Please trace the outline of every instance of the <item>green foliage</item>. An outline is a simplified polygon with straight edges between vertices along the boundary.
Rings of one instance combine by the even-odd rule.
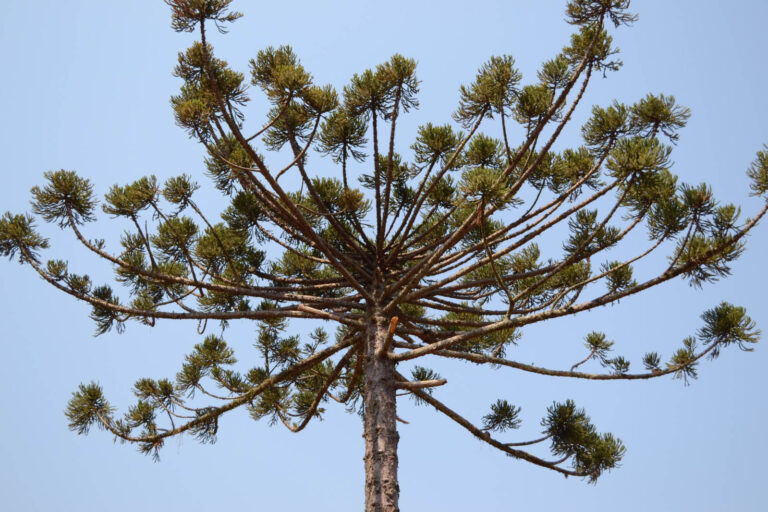
[[[510,344],[514,344],[520,338],[521,334],[514,328],[507,328],[493,332],[493,333],[455,344],[452,349],[454,350],[472,353],[489,355],[494,354],[503,356],[505,348]],[[484,316],[468,312],[449,312],[441,319],[446,325],[442,326],[441,330],[457,334],[471,330],[484,322]]]
[[[509,403],[508,401],[499,399],[495,403],[491,405],[491,412],[487,415],[483,417],[483,428],[487,431],[495,431],[502,432],[513,429],[518,429],[522,421],[519,417],[521,409]]]
[[[134,233],[126,231],[120,240],[124,250],[119,259],[124,263],[116,268],[117,280],[127,286],[136,298],[132,305],[141,310],[153,311],[155,304],[161,301],[166,294],[172,297],[180,296],[185,292],[185,288],[177,283],[162,283],[145,275],[149,272],[173,278],[186,277],[187,273],[188,254],[183,251],[191,246],[191,240],[185,240],[184,236],[191,237],[195,229],[194,225],[182,218],[177,221],[170,220],[161,224],[161,232],[151,238],[161,244],[161,259],[157,260],[151,257],[152,265],[147,264],[147,254],[150,240],[146,238],[143,232]]]
[[[79,224],[95,220],[93,212],[97,202],[93,195],[93,188],[89,180],[78,177],[74,171],[59,170],[54,172],[47,172],[43,174],[49,184],[42,188],[35,186],[30,190],[34,198],[32,204],[33,212],[48,222],[58,222],[59,227],[66,227],[72,222]]]
[[[688,213],[683,203],[676,195],[670,198],[663,198],[655,203],[649,211],[647,224],[651,239],[665,239],[678,233],[686,227],[686,218]]]
[[[572,463],[575,470],[589,475],[590,482],[594,483],[602,473],[618,466],[626,450],[621,441],[610,434],[599,434],[583,409],[578,409],[572,400],[568,400],[564,403],[555,403],[547,409],[547,415],[542,421],[545,434],[551,436],[551,450],[555,455],[572,457]]]
[[[457,191],[456,186],[452,177],[447,175],[437,179],[433,177],[429,179],[426,185],[427,193],[425,203],[431,207],[442,208],[451,208],[454,204],[455,196]]]
[[[705,353],[709,354],[710,360],[718,357],[722,349],[735,343],[742,351],[753,351],[752,345],[759,341],[761,333],[743,307],[738,307],[726,302],[722,302],[717,306],[704,312],[701,317],[705,325],[699,329],[697,333],[699,339],[707,348],[702,352],[697,352],[698,345],[696,337],[690,336],[683,339],[683,346],[675,351],[666,366],[670,370],[674,372],[674,378],[684,380],[687,385],[690,379],[696,379],[698,375],[698,361]],[[647,368],[653,371],[660,371],[658,354],[652,353],[645,356],[644,363]]]
[[[368,120],[370,115],[376,116],[380,115],[388,119],[393,116],[395,104],[405,112],[418,107],[417,95],[419,82],[415,74],[416,60],[406,58],[396,53],[388,62],[378,65],[375,71],[369,69],[359,74],[354,75],[349,86],[344,87],[344,107],[351,116],[358,117]]]
[[[221,223],[207,228],[198,238],[195,248],[195,255],[203,264],[207,268],[211,269],[217,273],[222,273],[225,269],[242,276],[259,268],[264,259],[264,252],[257,249],[250,244],[248,233],[243,231],[230,228]]]
[[[553,90],[545,84],[524,86],[517,97],[513,112],[513,118],[529,130],[531,130],[546,117],[555,98]],[[557,119],[557,114],[556,112],[553,119]]]
[[[604,366],[609,363],[608,354],[612,349],[614,342],[606,340],[606,334],[594,331],[588,334],[585,338],[585,346],[590,352],[590,359],[595,359],[600,361]]]
[[[455,210],[450,221],[454,228],[460,227],[474,211],[476,205],[484,199],[487,201],[496,201],[500,205],[506,204],[501,199],[499,193],[502,187],[495,187],[491,188],[493,176],[496,172],[492,170],[478,170],[468,175],[472,180],[468,182],[468,186],[476,185],[479,187],[488,186],[491,190],[476,189],[474,193],[475,195],[474,202],[460,207]],[[491,218],[486,217],[472,227],[467,234],[461,244],[464,247],[469,247],[480,244],[484,244],[484,240],[489,234],[494,233],[504,227],[501,221]],[[490,249],[494,248],[491,244]],[[473,190],[469,188],[465,190]]]
[[[568,200],[572,201],[579,197],[585,187],[595,190],[604,185],[600,179],[600,172],[595,163],[594,155],[585,147],[580,147],[576,149],[565,149],[561,154],[549,153],[542,158],[541,164],[535,168],[529,177],[531,184],[538,190],[546,188],[556,194],[564,194],[569,191]]]
[[[659,131],[674,143],[679,137],[676,131],[685,126],[690,115],[690,109],[675,104],[675,96],[656,95],[649,94],[633,106],[632,111],[631,125],[635,131],[647,137],[655,137]]]
[[[274,274],[282,276],[309,279],[316,278],[320,275],[321,267],[319,263],[314,259],[313,252],[310,248],[302,247],[296,250],[284,252],[279,260],[272,263],[270,270]]]
[[[280,410],[288,407],[289,398],[288,393],[288,389],[284,387],[273,386],[268,388],[260,394],[259,398],[254,404],[249,407],[249,413],[254,420],[259,420],[267,416],[271,416],[271,424],[276,423],[278,417],[276,412]]]
[[[212,132],[210,122],[226,123],[225,117],[221,110],[221,101],[226,102],[236,119],[242,120],[243,116],[238,107],[244,106],[248,101],[243,74],[230,69],[226,61],[211,57],[213,49],[210,45],[203,46],[201,42],[195,42],[185,53],[179,53],[177,65],[174,70],[174,75],[185,80],[179,94],[170,98],[177,124],[186,129],[191,137],[201,137],[208,141]]]
[[[631,265],[623,264],[617,261],[613,261],[602,264],[601,269],[604,272],[609,272],[606,276],[606,282],[609,293],[615,293],[627,290],[637,285],[637,282],[632,278],[633,270]]]
[[[286,323],[285,319],[276,319],[278,320],[261,322],[258,329],[256,344],[257,349],[261,352],[268,367],[272,365],[279,367],[293,363],[301,354],[301,349],[298,336],[281,337],[281,333],[286,330]],[[261,304],[260,309],[274,309],[276,304],[265,302]],[[310,345],[310,352],[312,348]],[[274,370],[270,368],[269,371]]]
[[[670,165],[669,155],[672,149],[659,143],[657,139],[650,139],[638,137],[624,138],[617,141],[606,162],[606,167],[611,171],[610,176],[619,179],[624,179],[635,174],[647,172],[648,173],[659,172],[667,169]]]
[[[658,353],[654,352],[650,352],[643,355],[643,364],[646,369],[655,373],[661,371],[660,362],[661,364],[661,359]]]
[[[430,369],[421,366],[417,366],[411,371],[412,381],[418,381],[437,380],[441,379],[440,375],[434,371]]]
[[[67,277],[68,273],[68,263],[64,261],[60,260],[49,260],[46,266],[46,270],[49,277],[56,281],[61,281]]]
[[[361,117],[351,116],[345,109],[337,109],[325,118],[321,124],[318,138],[319,142],[318,150],[322,153],[331,155],[335,163],[346,161],[349,156],[358,161],[362,161],[366,155],[361,149],[367,142],[365,135],[367,128],[366,124]]]
[[[209,335],[204,339],[203,343],[195,345],[193,352],[185,357],[185,362],[176,376],[176,389],[180,392],[194,397],[195,391],[199,389],[201,381],[206,376],[211,375],[213,370],[225,365],[231,365],[235,363],[234,351],[229,347],[223,339],[213,335]]]
[[[583,60],[595,69],[604,73],[608,71],[617,71],[623,63],[619,60],[607,60],[612,56],[618,53],[618,49],[612,47],[613,39],[604,28],[598,31],[594,25],[585,25],[580,28],[579,32],[572,34],[570,45],[563,49],[563,54],[568,58],[571,65],[576,66]]]
[[[109,421],[114,409],[104,397],[102,387],[92,381],[90,384],[80,384],[77,391],[72,393],[72,397],[68,403],[65,412],[66,417],[69,421],[69,428],[81,435],[88,433],[91,427],[95,424],[101,428],[104,428],[103,423],[99,421],[99,417]]]
[[[476,204],[478,203],[495,206],[495,208],[502,209],[511,202],[510,198],[506,197],[509,186],[502,170],[497,168],[493,168],[475,167],[476,168],[469,168],[462,172],[461,179],[459,183],[459,189],[468,199]],[[471,211],[475,211],[473,207]]]
[[[286,108],[275,107],[270,111],[268,116],[272,125],[263,137],[264,144],[270,151],[278,151],[287,143],[305,143],[308,139],[310,135],[314,118],[314,114],[303,104],[296,101],[291,101]],[[291,146],[294,151],[299,148]]]
[[[147,433],[152,434],[157,431],[155,422],[156,416],[155,411],[155,407],[147,401],[141,400],[135,405],[130,407],[125,415],[127,424],[132,429],[143,426],[147,428]]]
[[[582,126],[582,136],[589,147],[594,151],[599,154],[603,153],[609,149],[616,140],[630,132],[629,121],[629,109],[623,104],[614,101],[611,105],[606,108],[594,106],[592,110],[592,115],[588,121]]]
[[[667,363],[667,368],[674,371],[674,379],[683,379],[687,386],[689,379],[696,379],[698,376],[698,369],[697,371],[698,362],[696,356],[697,343],[695,337],[686,337],[683,341],[683,346],[675,351],[672,356],[669,363]]]
[[[480,167],[490,169],[502,170],[504,166],[504,150],[503,143],[499,140],[479,133],[471,139],[463,156],[463,164],[470,167]]]
[[[390,178],[391,176],[390,185],[392,194],[390,200],[396,209],[409,205],[413,203],[415,191],[409,185],[408,181],[415,176],[418,171],[415,167],[402,161],[402,157],[396,153],[392,155]],[[380,154],[377,165],[374,172],[378,174],[380,181],[385,179],[382,175],[384,169],[388,169],[389,165],[389,157]],[[376,187],[376,179],[375,175],[363,174],[359,178],[361,185],[365,188],[373,191]],[[359,200],[361,205],[365,204],[366,212],[370,204],[369,201],[363,201],[362,195]]]
[[[252,83],[262,89],[266,95],[273,103],[282,105],[299,96],[307,90],[311,83],[312,77],[299,62],[298,58],[290,46],[281,46],[276,49],[272,47],[259,51],[255,59],[250,61]]]
[[[331,85],[319,86],[313,85],[306,90],[302,97],[306,107],[316,116],[320,116],[333,111],[339,106],[339,100],[338,95]]]
[[[474,82],[468,86],[461,85],[459,106],[452,118],[468,129],[479,120],[494,113],[502,114],[513,105],[518,92],[518,86],[522,77],[520,73],[514,66],[514,58],[508,55],[492,57],[479,68]]]
[[[617,26],[621,24],[629,25],[637,19],[636,15],[626,12],[630,4],[630,0],[571,0],[567,5],[566,9],[567,21],[572,24],[581,25],[586,25],[595,23],[603,17],[606,17]]]
[[[178,32],[192,32],[201,19],[210,20],[215,24],[219,31],[225,32],[223,24],[234,21],[242,16],[240,13],[229,10],[229,6],[232,0],[165,0],[165,3],[171,7],[172,13],[172,28]]]
[[[298,143],[306,144],[314,132],[313,128],[320,116],[335,109],[338,105],[338,98],[336,93],[330,86],[322,87],[308,86],[300,92],[304,102],[292,100],[296,92],[285,92],[287,104],[273,107],[268,114],[269,121],[271,126],[263,138],[266,147],[271,150],[276,151],[282,148],[286,143],[290,143],[291,147],[295,154],[301,152]]]
[[[385,63],[379,65],[376,72],[377,76],[392,90],[392,94],[399,107],[405,113],[409,112],[411,108],[418,108],[419,104],[416,96],[419,90],[419,81],[415,75],[416,61],[413,59],[406,58],[399,54],[395,54]],[[392,113],[389,113],[384,116],[388,119],[392,117]]]
[[[371,208],[370,201],[366,199],[362,192],[357,189],[352,189],[345,187],[338,179],[321,177],[312,179],[313,186],[325,207],[332,213],[337,214],[342,214],[349,219],[356,218],[361,218],[365,216]],[[408,167],[400,166],[398,161],[395,167],[395,175],[405,174]]]
[[[143,210],[148,208],[157,201],[159,190],[155,176],[143,177],[128,185],[122,186],[114,185],[105,196],[105,204],[101,207],[105,213],[116,216],[123,216],[134,219]]]
[[[583,180],[583,183],[576,188],[572,193],[571,199],[575,199],[580,194],[583,187],[587,187],[594,190],[598,189],[603,183],[599,180],[599,172],[594,170],[595,160],[586,147],[580,147],[576,150],[570,149],[566,149],[559,155],[555,159],[552,166],[552,176],[549,181],[548,185],[553,192],[560,194],[573,187],[579,182]]]
[[[750,186],[753,192],[753,195],[765,195],[768,191],[768,146],[765,146],[765,150],[757,152],[757,156],[748,169],[747,174],[752,181]]]
[[[34,218],[29,215],[16,215],[6,212],[0,218],[0,255],[11,259],[19,252],[19,262],[23,263],[29,259],[36,263],[38,256],[38,251],[49,247],[48,240],[39,235],[35,230]]]
[[[618,228],[602,225],[597,220],[597,210],[592,210],[582,209],[577,212],[569,221],[570,236],[563,245],[564,250],[569,254],[591,253],[604,248],[614,245],[617,241],[619,233]]]
[[[629,372],[630,362],[622,356],[617,356],[613,358],[606,361],[606,366],[610,367],[615,375],[621,375],[625,374]]]
[[[232,197],[231,203],[222,214],[222,218],[225,222],[229,230],[236,232],[247,234],[260,241],[263,236],[262,233],[258,231],[257,227],[260,223],[268,220],[263,207],[256,195],[249,191],[240,191]]]
[[[733,235],[738,232],[737,221],[740,211],[735,205],[718,206],[711,196],[708,186],[702,185],[698,189],[683,186],[683,201],[688,208],[692,234],[679,242],[676,251],[677,262],[682,266],[693,267],[685,273],[693,286],[700,286],[705,282],[712,282],[730,274],[730,264],[743,253],[745,243],[733,240]]]
[[[177,214],[186,208],[190,203],[192,195],[195,191],[199,189],[199,185],[192,180],[190,176],[184,174],[177,177],[169,178],[165,183],[162,194],[166,201],[177,206]]]
[[[541,265],[538,262],[541,253],[538,244],[532,243],[514,254],[511,263],[511,267],[515,273],[522,273],[535,270]]]
[[[696,186],[684,184],[680,187],[681,199],[689,213],[696,221],[700,223],[702,219],[714,212],[716,205],[711,188],[706,183],[702,183]]]
[[[463,278],[465,282],[481,282],[476,286],[478,291],[489,295],[503,290],[499,284],[496,274],[502,275],[506,275],[510,273],[512,262],[510,258],[498,258],[492,263],[486,263],[470,272]]]
[[[418,128],[416,140],[411,147],[415,154],[415,162],[419,164],[427,164],[434,163],[439,161],[444,163],[450,158],[457,148],[463,136],[463,132],[454,132],[450,125],[437,126],[430,123]]]
[[[554,91],[564,88],[570,80],[571,68],[569,61],[563,54],[558,54],[556,57],[543,63],[541,69],[537,74],[539,81]]]
[[[217,189],[227,194],[231,194],[235,186],[246,180],[244,171],[253,167],[253,161],[251,157],[232,135],[221,138],[213,145],[208,147],[209,156],[205,161],[207,173],[213,180]]]
[[[344,87],[344,107],[350,114],[356,117],[361,117],[367,121],[372,112],[383,112],[387,110],[393,100],[391,92],[386,83],[373,71],[369,69],[359,74],[355,74],[352,78],[350,85]]]
[[[704,321],[705,325],[698,331],[698,335],[704,344],[718,344],[711,353],[713,358],[718,356],[720,347],[725,347],[735,343],[741,350],[748,351],[754,350],[749,345],[759,342],[761,332],[756,327],[755,323],[746,313],[745,308],[735,306],[726,302],[721,302],[718,306],[703,313],[701,317]]]
[[[151,236],[152,244],[168,259],[174,261],[182,261],[189,257],[197,235],[198,230],[197,225],[188,217],[183,216],[179,217],[172,217],[157,225],[157,234]]]
[[[627,218],[642,218],[657,204],[671,201],[675,196],[677,177],[666,169],[661,169],[657,171],[642,172],[633,176],[631,183],[621,183],[619,188],[624,196],[622,204],[628,208],[632,213],[627,215]]]
[[[108,285],[102,285],[93,290],[93,297],[108,304],[107,305],[93,304],[90,318],[96,323],[97,327],[95,335],[97,336],[110,331],[115,326],[118,332],[122,332],[124,328],[123,320],[119,314],[113,309],[107,306],[110,304],[115,306],[119,305],[119,300]]]

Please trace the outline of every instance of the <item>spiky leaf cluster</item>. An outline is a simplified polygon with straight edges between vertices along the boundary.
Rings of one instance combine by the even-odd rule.
[[[547,415],[542,421],[544,432],[551,437],[551,450],[555,455],[572,457],[572,466],[578,471],[588,474],[590,482],[595,482],[602,473],[616,467],[621,460],[626,450],[621,441],[610,434],[599,434],[583,409],[577,408],[571,399],[563,403],[554,402],[547,410]]]
[[[494,431],[503,432],[512,429],[518,429],[522,421],[518,416],[521,410],[520,407],[516,407],[505,400],[500,399],[491,405],[491,412],[487,415],[483,417],[483,421],[484,429],[488,431]]]

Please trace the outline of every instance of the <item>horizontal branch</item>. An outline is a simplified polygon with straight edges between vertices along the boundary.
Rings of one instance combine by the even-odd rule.
[[[419,389],[429,388],[441,386],[447,383],[447,379],[437,379],[435,380],[430,380],[414,381],[408,382],[400,381],[396,383],[396,388],[411,391]]]
[[[631,374],[598,374],[574,371],[557,370],[531,365],[497,357],[487,356],[479,354],[448,350],[441,350],[433,353],[436,355],[448,358],[464,360],[479,364],[490,364],[509,367],[536,374],[550,376],[592,380],[645,380],[659,377],[675,373],[711,352],[718,343],[712,343],[709,347],[694,357],[684,365],[671,366],[664,370],[653,371],[645,373]]]
[[[411,391],[421,400],[431,405],[437,410],[447,416],[470,432],[477,438],[486,443],[516,458],[524,460],[533,464],[553,470],[568,476],[588,476],[588,474],[564,469],[522,450],[515,449],[495,439],[488,433],[480,429],[464,418],[427,393],[417,389]],[[401,381],[408,381],[397,372],[396,377]]]
[[[352,345],[356,341],[351,338],[347,338],[332,346],[318,352],[296,363],[278,374],[263,381],[257,386],[252,388],[239,397],[222,406],[212,408],[195,419],[180,426],[153,436],[133,436],[127,435],[120,431],[106,418],[99,415],[99,420],[105,428],[119,438],[129,442],[159,444],[166,438],[180,434],[199,425],[205,424],[227,412],[250,402],[262,392],[286,380],[299,374],[303,371],[316,365],[343,349]]]
[[[352,325],[360,327],[364,327],[363,322],[345,315],[335,314],[313,308],[303,304],[299,304],[297,309],[310,315],[314,318],[317,318],[336,321],[343,324]]]

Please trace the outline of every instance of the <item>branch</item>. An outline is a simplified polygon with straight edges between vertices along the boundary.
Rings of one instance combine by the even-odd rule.
[[[487,356],[479,354],[447,350],[437,351],[433,354],[444,357],[464,360],[479,364],[490,364],[509,367],[540,375],[581,379],[588,380],[647,380],[671,374],[677,372],[711,352],[718,343],[714,342],[684,365],[669,367],[664,370],[635,374],[597,374],[573,371],[555,370],[517,362],[502,358]]]
[[[377,357],[381,357],[388,353],[393,339],[398,322],[399,318],[395,315],[391,320],[387,335],[383,344],[377,349],[375,354]]]
[[[265,380],[236,399],[222,406],[213,408],[193,420],[171,430],[166,431],[160,434],[148,436],[134,436],[126,435],[115,427],[111,421],[99,414],[98,419],[103,426],[117,437],[126,441],[143,443],[162,444],[164,439],[184,432],[196,426],[204,424],[235,408],[249,403],[258,395],[271,387],[295,376],[307,369],[318,364],[332,355],[354,343],[351,339],[347,339],[312,355],[297,363],[276,375]]]
[[[401,381],[397,382],[394,386],[398,389],[402,389],[410,391],[421,389],[441,386],[447,383],[447,379],[438,379],[436,380],[428,380],[407,382]]]
[[[310,407],[306,413],[301,423],[295,426],[286,425],[292,432],[297,433],[304,429],[315,415],[316,411],[324,396],[330,387],[336,380],[347,363],[356,352],[360,349],[353,346],[339,361],[330,375],[322,387],[317,393]],[[355,337],[360,338],[359,335]]]
[[[418,398],[431,405],[437,410],[447,416],[470,432],[477,438],[486,443],[516,458],[524,460],[533,464],[553,470],[568,476],[588,476],[587,474],[569,470],[559,467],[552,463],[539,458],[524,451],[515,449],[491,437],[489,433],[483,431],[430,395],[420,390],[414,389],[412,391]],[[397,379],[401,381],[408,381],[402,375],[396,373]]]
[[[756,216],[745,225],[740,232],[733,236],[726,242],[705,252],[699,257],[682,266],[668,270],[656,277],[626,290],[607,293],[590,301],[568,307],[516,318],[508,320],[502,320],[489,325],[453,336],[430,345],[392,356],[395,361],[402,361],[415,358],[447,348],[459,343],[505,329],[536,323],[548,319],[572,315],[604,305],[634,294],[672,279],[705,263],[710,259],[735,244],[751,230],[768,211],[768,202]]]

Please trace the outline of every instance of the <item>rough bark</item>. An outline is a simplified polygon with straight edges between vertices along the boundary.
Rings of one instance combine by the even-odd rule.
[[[397,449],[399,438],[396,426],[396,407],[395,364],[381,349],[387,341],[389,323],[383,315],[375,314],[370,317],[366,335],[364,403],[364,423],[366,491],[366,512],[399,512],[399,487],[397,475],[398,463]]]

